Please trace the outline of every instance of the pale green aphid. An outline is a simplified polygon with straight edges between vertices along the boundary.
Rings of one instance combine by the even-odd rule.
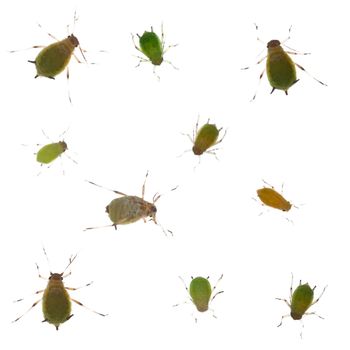
[[[209,277],[205,278],[200,276],[195,278],[191,277],[192,279],[189,287],[187,287],[183,279],[179,277],[183,282],[187,292],[189,293],[192,303],[196,306],[197,311],[201,312],[205,312],[209,310],[214,311],[209,308],[210,303],[214,300],[217,295],[223,293],[224,291],[215,292],[218,282],[223,278],[222,274],[213,288],[212,288],[209,281]],[[217,318],[216,317],[213,312],[213,317]],[[173,305],[178,306],[179,304]]]
[[[293,273],[292,276],[292,281],[290,289],[290,298],[289,302],[285,299],[279,298],[275,298],[278,300],[282,300],[287,304],[290,309],[290,314],[283,315],[280,323],[278,327],[282,325],[283,319],[286,317],[290,317],[294,320],[301,320],[304,315],[315,315],[322,319],[324,318],[320,316],[313,312],[306,312],[309,308],[318,302],[326,290],[327,285],[323,290],[319,297],[314,301],[314,291],[316,287],[311,288],[308,283],[301,284],[301,279],[298,287],[293,291]]]
[[[310,53],[301,53],[283,44],[291,37],[290,36],[281,43],[279,40],[270,40],[267,44],[268,54],[257,62],[258,65],[266,59],[266,67],[260,75],[259,82],[262,78],[266,68],[267,77],[272,88],[271,95],[275,89],[283,90],[287,96],[289,88],[299,81],[296,74],[296,67],[304,71],[320,84],[327,86],[326,84],[312,76],[300,65],[292,60],[289,55],[306,55]],[[283,45],[293,51],[285,51],[282,46]],[[256,96],[256,92],[252,99],[253,101]],[[246,67],[242,69],[247,69],[251,67]],[[255,29],[258,30],[257,24]],[[291,28],[290,26],[289,33],[290,34]]]
[[[144,183],[142,187],[142,197],[125,195],[127,194],[114,190],[107,189],[117,194],[122,195],[122,197],[116,198],[111,201],[106,207],[106,211],[109,217],[113,224],[107,226],[113,226],[116,230],[118,225],[124,225],[133,223],[139,221],[141,218],[145,223],[147,218],[149,218],[156,224],[160,226],[166,235],[166,230],[158,223],[156,217],[157,210],[155,203],[160,199],[161,195],[156,193],[153,197],[152,203],[148,202],[144,200],[145,188],[146,180],[148,175],[147,171],[146,177]],[[102,188],[106,188],[95,183],[90,181],[87,181],[94,185]],[[94,229],[100,227],[89,227],[84,230]],[[171,230],[167,230],[168,232],[172,234]],[[175,190],[176,188],[171,190]]]
[[[135,67],[138,67],[141,63],[145,62],[149,62],[155,67],[160,65],[164,62],[168,63],[173,66],[174,69],[177,69],[170,61],[164,60],[164,55],[168,50],[170,48],[178,45],[169,45],[166,49],[165,46],[163,26],[162,24],[161,31],[161,38],[153,31],[153,27],[151,27],[151,31],[145,31],[141,37],[138,33],[137,36],[139,39],[139,47],[136,45],[133,34],[132,37],[134,44],[135,48],[147,57],[147,58],[137,56],[140,60],[138,65]]]
[[[48,280],[46,288],[35,292],[35,294],[43,294],[42,298],[33,303],[31,307],[23,314],[14,320],[13,323],[20,319],[41,301],[42,301],[42,308],[44,319],[42,322],[47,322],[54,325],[57,331],[61,324],[69,320],[73,315],[71,312],[71,303],[72,301],[79,305],[84,307],[93,312],[101,316],[106,316],[106,315],[90,309],[88,308],[80,302],[70,297],[68,290],[73,291],[91,285],[91,282],[81,287],[75,288],[64,286],[63,279],[71,274],[71,271],[65,274],[65,272],[75,259],[77,255],[70,257],[68,265],[62,273],[54,273],[50,272],[50,275],[47,279],[40,274],[38,265],[36,264],[39,277]],[[20,299],[16,301],[21,301],[24,299]],[[47,258],[45,249],[44,252]]]
[[[60,142],[52,143],[48,144],[44,146],[38,151],[36,155],[36,159],[39,163],[44,164],[48,164],[50,163],[59,157],[63,153],[68,149],[67,144],[65,141],[58,141]]]
[[[226,134],[227,130],[226,129],[223,136],[218,141],[220,130],[221,132],[222,128],[218,129],[215,124],[209,124],[210,119],[208,119],[207,123],[200,127],[198,131],[198,124],[199,120],[197,120],[196,126],[192,137],[188,134],[186,134],[192,143],[193,144],[192,151],[195,155],[200,156],[204,153],[212,154],[212,155],[216,156],[215,151],[218,149],[210,149],[222,142]]]

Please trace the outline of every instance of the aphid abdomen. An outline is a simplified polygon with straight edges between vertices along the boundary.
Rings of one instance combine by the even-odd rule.
[[[295,64],[286,52],[280,47],[277,47],[269,49],[268,55],[266,63],[266,70],[267,76],[271,86],[276,89],[287,91],[297,80],[296,75],[296,71]]]
[[[193,302],[199,312],[204,312],[208,310],[209,300],[210,300],[212,289],[211,291],[211,286],[208,280],[202,277],[196,277],[196,278],[192,280],[189,288],[189,292]]]
[[[107,206],[108,210],[107,211],[112,222],[117,225],[134,223],[144,217],[148,216],[146,209],[146,204],[149,203],[136,196],[125,196],[123,197],[117,198],[111,201],[111,203]]]
[[[71,40],[67,38],[59,42],[51,44],[43,49],[38,55],[35,60],[36,67],[37,71],[37,75],[47,77],[53,77],[57,75],[63,71],[67,66],[70,60],[72,54],[74,50]]]
[[[151,60],[152,64],[156,65],[160,65],[162,63],[163,59],[163,51],[162,44],[160,40],[157,35],[153,32],[144,32],[144,33],[140,39],[140,47],[143,53]]]
[[[49,281],[47,288],[45,290],[42,301],[42,308],[45,321],[49,323],[54,324],[57,329],[59,325],[69,319],[71,315],[71,304],[70,297],[63,284],[61,281]]]
[[[304,314],[311,305],[313,300],[314,294],[314,292],[307,283],[306,284],[300,285],[297,287],[293,293],[291,303],[291,317],[294,319],[301,319]]]
[[[36,159],[40,163],[46,164],[50,163],[58,157],[63,151],[62,152],[62,147],[60,143],[53,143],[44,146],[38,151]]]

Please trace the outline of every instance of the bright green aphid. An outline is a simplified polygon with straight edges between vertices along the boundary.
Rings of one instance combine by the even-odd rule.
[[[300,65],[294,62],[289,55],[307,55],[310,53],[302,53],[295,51],[295,50],[284,45],[292,51],[285,51],[282,46],[286,41],[290,39],[290,36],[281,43],[279,40],[270,40],[267,44],[268,54],[256,63],[259,64],[267,58],[266,63],[266,71],[269,82],[272,87],[271,95],[275,89],[283,90],[287,96],[289,88],[299,81],[296,74],[296,67],[297,67],[305,72],[322,85],[327,86],[326,84],[312,76]],[[259,78],[259,82],[264,75],[265,69],[264,69]],[[254,100],[256,96],[256,92],[252,99]],[[250,67],[246,67],[242,69],[247,69]],[[291,28],[290,26],[289,33],[290,34]],[[258,30],[257,25],[255,30]]]
[[[202,277],[197,277],[195,278],[191,277],[192,279],[189,287],[187,287],[183,279],[179,277],[183,282],[185,287],[191,298],[192,303],[195,305],[196,309],[200,312],[205,312],[209,310],[209,305],[214,299],[217,295],[222,293],[225,291],[219,291],[214,293],[216,289],[218,282],[223,278],[222,274],[213,288],[212,288],[209,281],[209,277],[206,278]],[[213,313],[213,317],[217,318],[216,317]],[[178,306],[179,304],[173,305]]]
[[[215,124],[209,124],[209,118],[206,124],[204,124],[198,131],[198,119],[197,121],[195,131],[193,131],[193,138],[188,133],[187,135],[193,145],[192,150],[194,154],[199,156],[205,153],[212,154],[216,156],[215,151],[218,149],[209,149],[212,147],[221,143],[225,136],[227,131],[226,130],[224,134],[220,140],[218,140],[219,134],[222,128],[218,129]]]
[[[44,164],[48,164],[50,163],[60,156],[68,149],[67,145],[65,141],[59,141],[59,142],[47,144],[40,149],[36,155],[36,159],[39,163]]]
[[[113,190],[108,189],[93,182],[89,181],[88,182],[94,185],[111,191],[122,196],[114,199],[106,206],[106,211],[109,217],[113,224],[107,226],[113,226],[116,230],[118,225],[124,225],[133,223],[139,221],[141,218],[145,223],[147,218],[149,218],[156,224],[160,226],[165,234],[168,232],[172,234],[171,230],[165,230],[157,221],[156,216],[157,210],[155,203],[160,199],[161,195],[156,193],[153,197],[152,203],[148,202],[144,200],[145,188],[146,180],[148,176],[148,172],[147,171],[146,176],[144,183],[142,187],[142,197],[125,195],[126,194],[119,191]],[[89,227],[84,230],[96,229],[101,227]],[[175,190],[178,187],[174,187],[171,191]]]
[[[325,287],[319,297],[314,301],[314,291],[316,287],[311,288],[308,283],[301,284],[301,279],[298,287],[293,291],[292,286],[293,288],[293,274],[292,277],[292,281],[290,289],[290,299],[289,303],[286,299],[279,298],[275,298],[278,300],[282,300],[287,304],[290,309],[290,314],[284,315],[282,316],[281,321],[278,327],[282,325],[283,319],[286,317],[290,317],[294,320],[301,320],[304,315],[315,315],[322,319],[324,318],[320,316],[313,312],[307,312],[308,309],[313,305],[317,303],[324,293],[327,287]]]
[[[13,323],[20,319],[41,301],[42,301],[42,308],[44,319],[42,322],[47,322],[54,325],[57,331],[61,324],[69,320],[73,315],[71,312],[71,300],[79,305],[80,305],[101,316],[106,316],[106,315],[90,309],[88,308],[80,302],[70,297],[68,290],[74,291],[92,284],[91,282],[81,287],[75,288],[64,286],[63,279],[71,274],[71,271],[65,274],[65,272],[75,259],[77,255],[70,258],[67,266],[62,273],[54,273],[50,272],[50,275],[47,279],[40,274],[38,265],[36,264],[39,277],[48,280],[47,286],[44,290],[40,290],[34,293],[37,294],[43,293],[42,298],[33,303],[33,305],[23,314],[14,320]],[[20,299],[16,301],[21,301],[24,299]],[[45,249],[44,252],[47,258]]]
[[[136,45],[133,34],[132,37],[135,48],[147,57],[147,59],[137,56],[140,60],[138,65],[135,67],[137,67],[143,62],[149,62],[153,64],[154,68],[160,65],[164,62],[168,63],[173,66],[174,69],[177,69],[170,61],[164,60],[164,55],[170,47],[174,47],[178,45],[169,45],[166,49],[165,46],[163,27],[163,24],[162,27],[161,40],[159,37],[153,30],[153,27],[151,27],[151,31],[145,31],[141,37],[138,33],[137,36],[139,39],[139,47]]]

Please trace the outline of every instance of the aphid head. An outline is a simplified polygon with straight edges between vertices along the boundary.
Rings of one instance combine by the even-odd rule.
[[[292,314],[290,314],[293,320],[300,320],[302,317],[302,315],[298,313],[292,312],[290,313]]]
[[[163,61],[163,57],[162,57],[155,59],[151,59],[151,63],[154,65],[161,65],[161,64]]]
[[[67,143],[64,141],[60,141],[58,142],[59,144],[62,148],[62,152],[65,152],[68,148]]]
[[[153,221],[157,224],[158,224],[156,220],[156,216],[157,210],[156,206],[153,204],[149,204],[148,212],[148,216],[150,216],[152,221]]]
[[[267,47],[268,48],[274,48],[280,46],[281,44],[279,40],[272,40],[268,42]]]
[[[50,275],[49,280],[51,281],[55,280],[53,281],[62,281],[63,279],[63,273],[50,273]]]
[[[79,46],[79,42],[77,38],[78,37],[76,37],[72,34],[68,36],[68,38],[71,43],[74,47],[78,47]]]
[[[195,145],[192,147],[193,154],[194,153],[196,155],[201,155],[203,154],[203,150],[202,149]]]

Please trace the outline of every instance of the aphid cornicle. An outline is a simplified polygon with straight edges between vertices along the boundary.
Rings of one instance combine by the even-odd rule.
[[[134,196],[130,196],[118,191],[114,190],[109,190],[115,193],[122,195],[122,197],[116,198],[111,201],[106,207],[106,211],[109,217],[113,224],[107,226],[113,226],[116,230],[118,225],[124,225],[133,223],[141,219],[145,222],[148,217],[156,224],[160,226],[165,234],[167,233],[162,226],[157,222],[156,217],[157,209],[155,203],[160,199],[161,195],[156,193],[153,197],[152,203],[148,202],[144,200],[145,186],[148,173],[147,171],[146,177],[144,183],[142,187],[142,197]],[[94,185],[102,188],[106,188],[95,183],[90,181],[88,182]],[[84,229],[86,230],[98,228],[99,227],[91,227]],[[171,190],[174,190],[178,187],[176,187]],[[168,232],[172,233],[171,231],[167,230]]]
[[[275,89],[283,90],[287,96],[289,88],[299,81],[297,78],[296,67],[302,70],[309,75],[320,84],[327,86],[326,84],[311,75],[300,65],[292,60],[289,55],[306,55],[310,53],[301,53],[289,48],[291,51],[285,51],[282,46],[290,37],[290,36],[281,43],[278,39],[270,40],[267,44],[267,48],[268,50],[267,55],[257,62],[258,65],[266,59],[266,71],[269,82],[272,87],[271,95]],[[265,69],[264,69],[259,78],[259,82],[264,75]],[[253,101],[256,96],[256,92],[252,99]],[[246,67],[242,69],[247,69],[251,67]],[[289,33],[290,35],[291,28],[290,26]],[[258,30],[257,25],[255,30]]]
[[[195,305],[196,309],[200,312],[205,312],[209,310],[209,305],[214,299],[217,295],[222,293],[225,291],[219,291],[213,294],[216,289],[218,282],[223,278],[222,274],[213,288],[212,288],[209,281],[209,277],[205,278],[199,276],[195,278],[192,278],[189,288],[186,284],[183,279],[179,277],[182,281],[185,287],[191,298],[192,303]],[[212,316],[216,318],[214,314]],[[178,306],[179,304],[173,305]]]
[[[290,309],[290,314],[284,315],[282,316],[280,324],[278,324],[278,327],[282,325],[283,319],[286,317],[290,317],[294,320],[301,320],[304,315],[315,315],[322,319],[324,318],[320,316],[313,312],[306,312],[310,307],[318,302],[326,290],[327,285],[323,290],[319,297],[314,301],[314,291],[316,287],[311,288],[308,283],[302,284],[300,279],[299,285],[293,292],[293,273],[292,275],[292,281],[290,289],[290,299],[289,303],[286,299],[278,298],[275,299],[279,300],[284,301]]]
[[[47,322],[54,325],[57,331],[61,324],[69,320],[73,315],[71,312],[71,302],[74,302],[101,316],[107,316],[103,314],[88,308],[80,302],[70,297],[68,290],[73,291],[81,288],[83,287],[74,288],[64,286],[63,279],[71,274],[71,271],[65,275],[65,272],[75,259],[77,255],[74,256],[70,258],[67,266],[62,273],[54,273],[50,272],[50,276],[47,278],[41,276],[38,265],[36,265],[38,271],[39,277],[48,280],[47,286],[44,290],[40,290],[34,293],[37,294],[43,293],[42,298],[37,301],[23,314],[14,320],[13,323],[20,319],[41,301],[42,301],[42,310],[44,318],[43,322]],[[91,282],[82,287],[90,286],[93,283]],[[44,252],[47,258],[45,249]],[[23,301],[20,299],[16,301]]]

